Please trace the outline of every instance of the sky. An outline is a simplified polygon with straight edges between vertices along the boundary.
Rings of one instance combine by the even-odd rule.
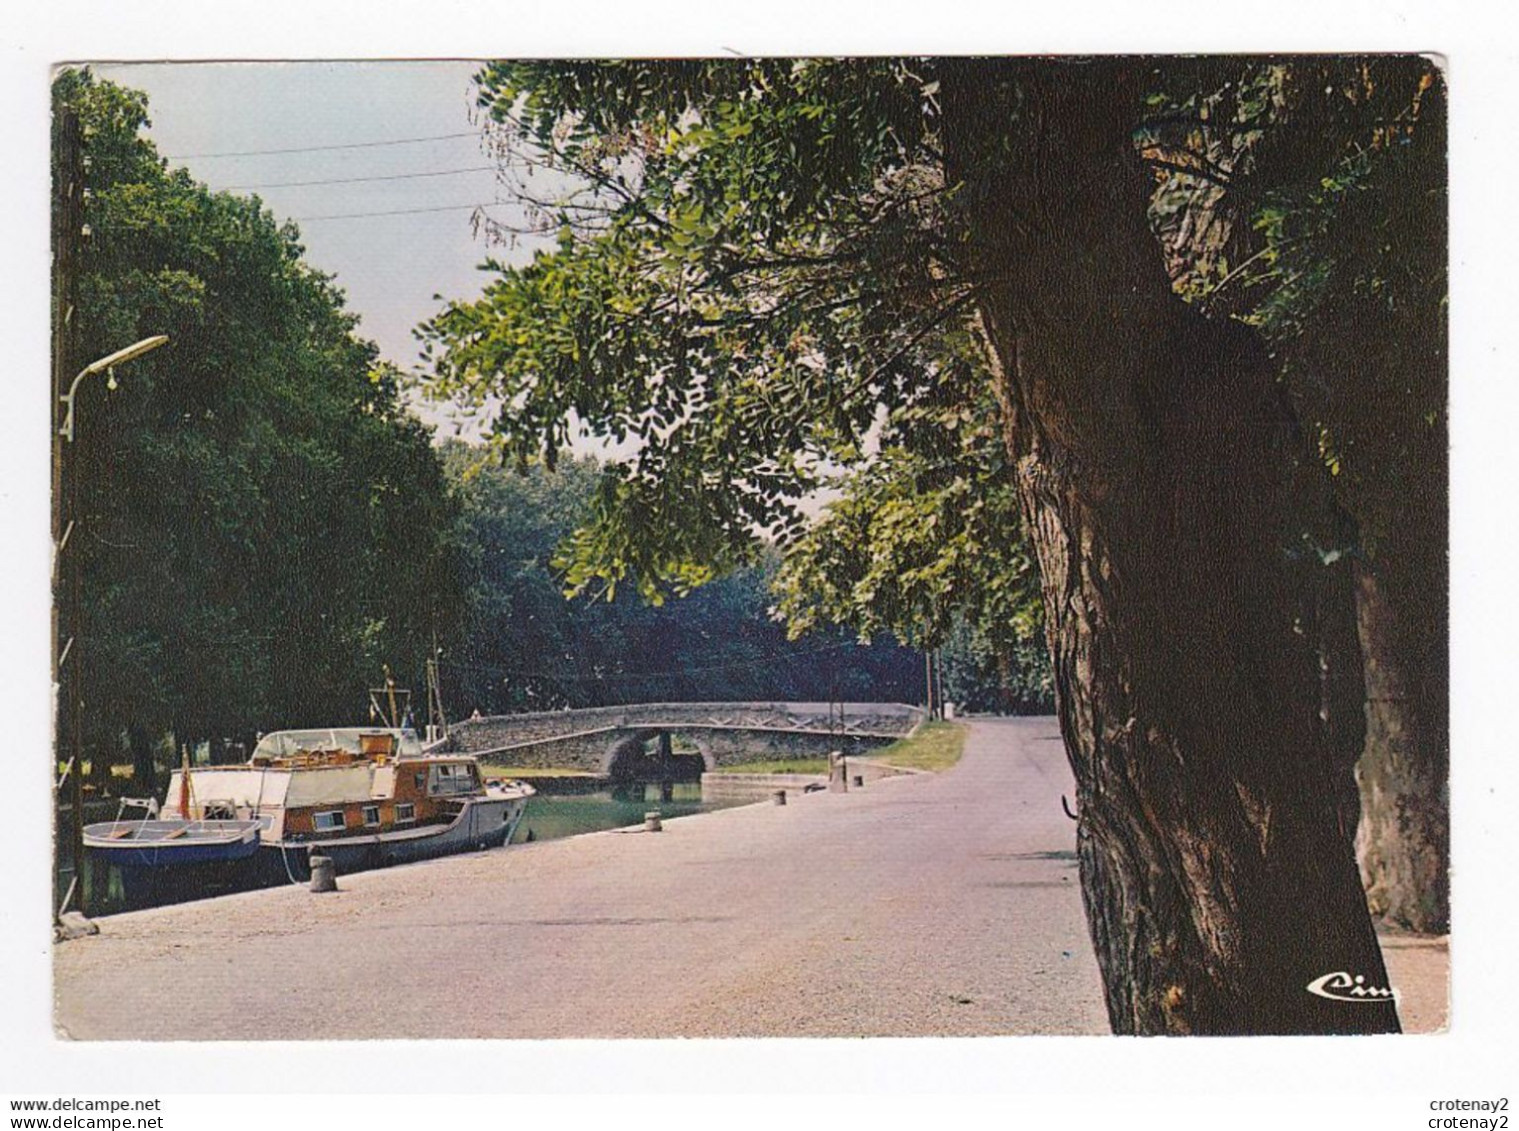
[[[148,94],[151,125],[148,134],[161,155],[213,189],[258,195],[278,218],[299,223],[308,264],[333,275],[360,321],[359,334],[376,342],[385,358],[408,370],[418,366],[419,347],[412,330],[449,300],[476,298],[491,276],[477,269],[487,255],[509,262],[525,262],[536,245],[491,246],[473,224],[475,206],[484,205],[497,218],[515,214],[482,147],[473,107],[472,79],[479,61],[165,63],[95,64],[96,75]],[[436,407],[418,406],[425,419],[447,422],[447,414]]]

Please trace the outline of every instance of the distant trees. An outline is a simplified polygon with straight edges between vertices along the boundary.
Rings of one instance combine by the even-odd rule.
[[[650,605],[636,592],[564,594],[566,541],[590,516],[603,470],[593,460],[561,458],[553,473],[536,464],[521,470],[504,468],[491,450],[454,441],[442,446],[445,470],[461,506],[454,538],[468,583],[456,633],[447,641],[441,666],[449,699],[460,712],[495,713],[646,701],[890,699],[917,702],[923,698],[921,659],[888,637],[864,647],[842,632],[819,632],[793,644],[772,611],[771,585],[780,563],[773,553],[686,596]]]
[[[130,740],[140,771],[150,771],[152,745],[169,733],[178,744],[235,737],[283,725],[354,720],[383,662],[419,678],[435,625],[444,630],[458,573],[446,539],[454,509],[424,427],[401,408],[394,375],[360,337],[336,287],[304,263],[296,229],[278,225],[257,199],[210,192],[182,170],[168,170],[141,132],[149,114],[144,96],[71,69],[54,82],[55,111],[77,115],[85,141],[87,230],[65,346],[71,370],[149,334],[170,334],[170,345],[124,369],[118,391],[108,393],[103,378],[81,386],[75,461],[81,522],[71,552],[81,554],[83,607],[77,652],[89,749],[99,770]]]

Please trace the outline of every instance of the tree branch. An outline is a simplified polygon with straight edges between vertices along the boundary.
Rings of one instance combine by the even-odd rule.
[[[1141,159],[1148,165],[1210,182],[1226,190],[1241,192],[1235,181],[1210,167],[1198,167],[1142,154]]]

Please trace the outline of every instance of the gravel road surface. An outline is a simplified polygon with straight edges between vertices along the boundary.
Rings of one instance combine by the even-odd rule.
[[[340,878],[340,892],[317,896],[301,888],[270,890],[104,918],[100,934],[55,947],[56,1016],[61,1033],[79,1039],[532,1038],[791,1036],[926,1036],[1107,1032],[1099,979],[1083,920],[1074,856],[1074,826],[1061,811],[1060,796],[1073,788],[1053,719],[972,721],[962,763],[945,774],[904,776],[844,794],[821,793],[665,822],[664,832],[621,831],[546,842]]]

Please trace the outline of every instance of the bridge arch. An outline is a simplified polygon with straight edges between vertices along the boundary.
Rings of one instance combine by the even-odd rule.
[[[669,728],[640,728],[621,732],[606,748],[601,761],[601,773],[614,780],[646,779],[697,780],[702,772],[715,769],[716,761],[709,744],[700,738],[682,733],[681,737],[696,748],[697,754],[676,753],[672,748],[672,737],[677,732]],[[650,742],[655,744],[653,751],[649,749]]]
[[[641,755],[648,769],[647,745],[661,735],[678,735],[686,749],[696,748],[703,769],[746,759],[758,748],[781,758],[816,756],[838,748],[851,755],[887,744],[912,732],[923,717],[921,709],[910,705],[883,703],[692,702],[688,703],[648,703],[495,716],[465,720],[450,728],[449,747],[502,764],[526,768],[572,768],[610,776],[636,764]],[[695,769],[696,754],[687,754],[690,761],[662,780],[682,780]],[[657,781],[661,767],[650,776]]]

